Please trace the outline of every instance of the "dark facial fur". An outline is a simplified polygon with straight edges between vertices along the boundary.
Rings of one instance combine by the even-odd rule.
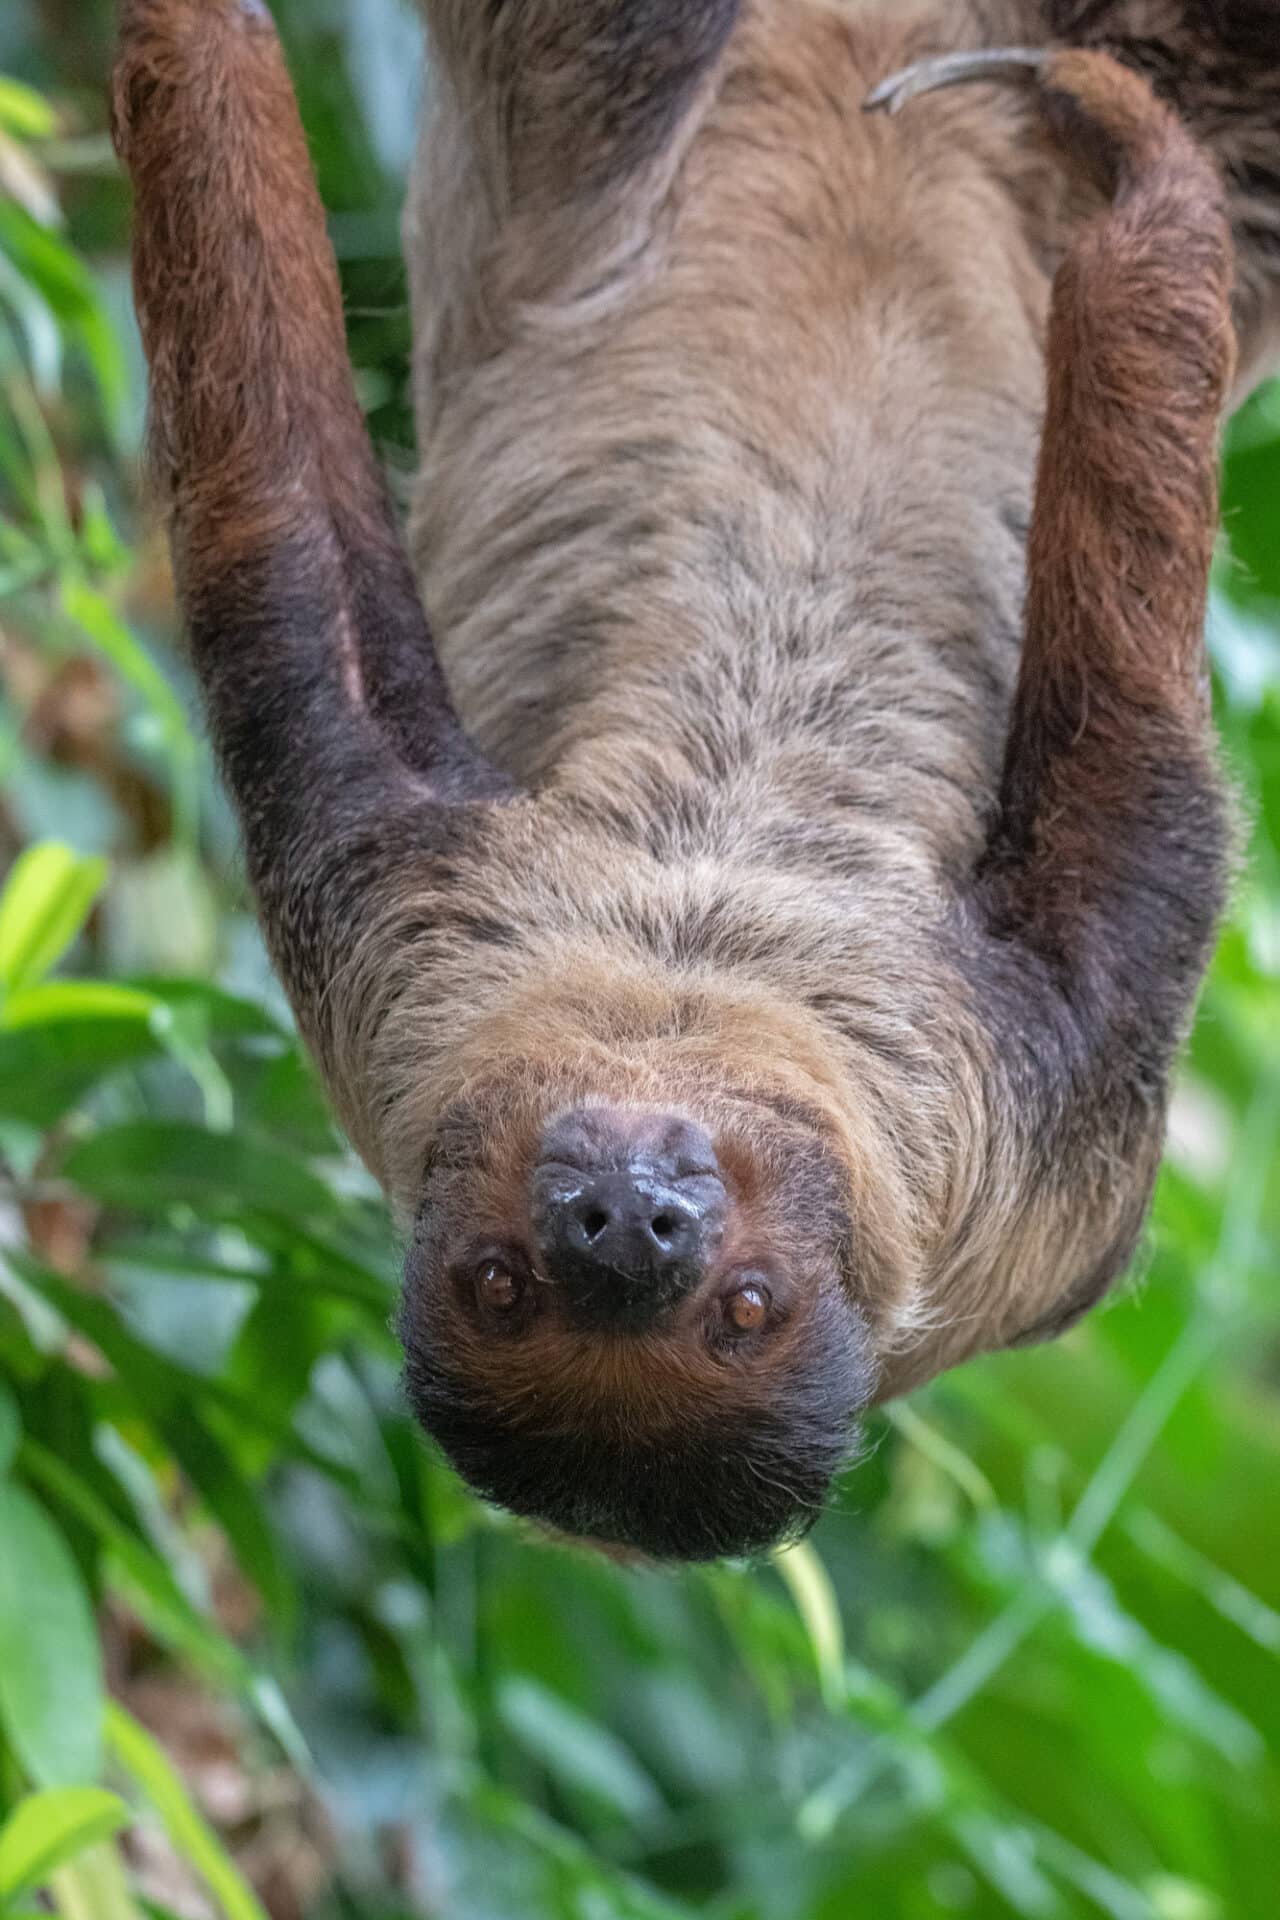
[[[1051,1335],[1087,1309],[1123,1270],[1140,1232],[1161,1148],[1168,1076],[1190,1016],[1224,894],[1231,826],[1205,704],[1201,627],[1216,517],[1216,436],[1236,365],[1256,379],[1280,343],[1280,51],[1259,0],[931,4],[596,0],[428,0],[434,90],[408,220],[423,457],[410,533],[429,629],[365,438],[346,363],[339,289],[285,71],[264,9],[234,0],[124,0],[115,129],[137,193],[136,289],[152,371],[155,471],[167,497],[189,635],[272,951],[342,1117],[412,1233],[403,1314],[409,1390],[425,1424],[481,1493],[562,1531],[668,1558],[757,1551],[805,1526],[854,1443],[856,1411],[978,1351]],[[1121,56],[1062,51],[1032,79],[921,98],[893,122],[862,111],[876,82],[926,53],[1015,42],[1043,47],[1051,34]],[[572,1167],[607,1201],[591,1256],[546,1222],[548,1138],[579,1116],[614,1133],[600,1166]],[[638,1255],[627,1237],[694,1205],[684,1180],[706,1182],[684,1251]],[[669,1159],[675,1138],[707,1142],[700,1171]]]
[[[664,1557],[703,1559],[755,1551],[804,1529],[821,1510],[832,1474],[853,1452],[853,1415],[869,1400],[875,1377],[868,1328],[852,1299],[851,1242],[844,1168],[818,1129],[780,1100],[722,1098],[712,1134],[717,1176],[697,1176],[685,1189],[724,1186],[724,1203],[713,1203],[714,1243],[684,1287],[660,1297],[647,1273],[626,1313],[584,1313],[566,1267],[544,1249],[530,1215],[539,1212],[538,1146],[513,1139],[508,1079],[446,1118],[428,1179],[409,1260],[401,1325],[412,1405],[458,1469],[487,1497],[569,1534]],[[658,1132],[666,1122],[646,1109],[587,1109],[570,1131],[598,1120],[607,1138]],[[760,1322],[740,1331],[731,1316],[745,1289]],[[494,1307],[483,1293],[495,1265],[510,1278]],[[618,1290],[624,1277],[605,1268],[602,1285]],[[529,1113],[536,1112],[546,1089],[530,1087]]]

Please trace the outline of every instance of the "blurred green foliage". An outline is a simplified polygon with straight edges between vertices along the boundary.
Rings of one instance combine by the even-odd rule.
[[[846,1916],[1269,1920],[1280,1908],[1280,618],[1280,390],[1260,394],[1233,428],[1213,637],[1222,731],[1250,810],[1251,851],[1187,1063],[1141,1287],[1058,1346],[969,1366],[881,1420],[873,1452],[808,1545],[770,1567],[657,1576],[539,1545],[467,1500],[405,1420],[389,1330],[397,1258],[380,1203],[336,1136],[263,961],[179,652],[165,568],[136,496],[142,377],[125,284],[127,209],[103,136],[108,7],[84,0],[9,0],[0,28],[0,861],[8,873],[0,909],[0,1910],[122,1920],[171,1912],[332,1920],[610,1920],[705,1913],[717,1920],[846,1920]],[[412,139],[415,27],[395,0],[293,0],[279,6],[343,268],[354,356],[373,431],[394,469],[411,459],[397,204]]]

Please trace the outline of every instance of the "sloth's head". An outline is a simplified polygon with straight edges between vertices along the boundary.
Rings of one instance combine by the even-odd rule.
[[[802,1533],[822,1510],[833,1475],[854,1451],[856,1415],[874,1391],[873,1339],[858,1271],[868,1256],[846,1141],[823,1100],[798,1099],[793,1075],[729,1086],[697,1047],[657,1061],[559,1070],[510,1063],[468,1083],[439,1122],[408,1262],[402,1323],[409,1392],[418,1416],[465,1479],[485,1498],[561,1533],[661,1559],[692,1560],[754,1554]]]

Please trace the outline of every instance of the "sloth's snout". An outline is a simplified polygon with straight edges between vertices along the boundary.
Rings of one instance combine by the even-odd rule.
[[[547,1131],[532,1182],[533,1229],[548,1279],[560,1290],[570,1320],[583,1328],[642,1331],[699,1285],[723,1233],[727,1200],[709,1136],[693,1123],[661,1115],[594,1109],[557,1120]]]
[[[705,1239],[703,1206],[639,1165],[631,1171],[602,1174],[554,1184],[540,1208],[538,1239],[549,1270],[581,1317],[602,1322],[643,1317],[645,1308],[669,1304],[701,1276]]]

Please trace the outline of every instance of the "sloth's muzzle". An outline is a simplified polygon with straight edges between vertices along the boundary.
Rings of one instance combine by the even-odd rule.
[[[585,1330],[641,1332],[655,1324],[701,1283],[723,1234],[728,1201],[710,1137],[692,1121],[646,1111],[600,1108],[563,1116],[547,1129],[533,1177],[531,1198],[534,1235],[546,1279],[561,1290],[569,1320]]]

